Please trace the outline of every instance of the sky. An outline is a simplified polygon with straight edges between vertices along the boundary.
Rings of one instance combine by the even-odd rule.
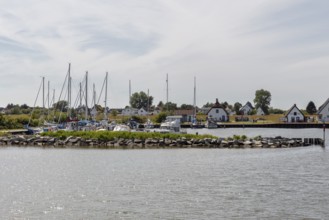
[[[303,109],[312,100],[318,108],[329,96],[329,1],[323,0],[233,0],[229,1],[219,0],[124,0],[120,1],[114,0],[59,0],[55,1],[43,0],[1,0],[0,8],[0,107],[4,107],[9,103],[35,105],[42,105],[41,95],[36,99],[42,76],[50,83],[50,91],[55,90],[55,96],[57,101],[71,62],[72,90],[72,100],[76,99],[80,83],[88,70],[90,89],[94,83],[99,97],[106,71],[109,75],[107,103],[110,108],[122,108],[129,104],[129,79],[132,92],[148,91],[154,98],[154,105],[166,100],[166,74],[168,74],[169,101],[179,104],[193,104],[194,77],[196,77],[196,104],[200,107],[208,102],[215,102],[216,97],[221,102],[226,101],[231,104],[238,102],[243,104],[254,99],[256,90],[263,89],[270,91],[272,95],[271,106],[275,108],[288,109],[294,104]]]

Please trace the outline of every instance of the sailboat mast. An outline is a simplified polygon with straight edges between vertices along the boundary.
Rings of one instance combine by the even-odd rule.
[[[53,89],[53,93],[52,102],[51,102],[54,108],[54,115],[55,113],[55,89]]]
[[[45,96],[44,98],[45,94],[45,88],[44,87],[45,77],[42,77],[42,81],[43,95],[43,110],[45,107]]]
[[[47,96],[48,104],[48,111],[50,107],[50,81],[48,81],[48,92]]]
[[[166,99],[167,107],[167,111],[169,111],[168,98],[169,94],[168,96],[168,74],[167,72],[166,79]]]
[[[70,71],[71,65],[69,62],[68,77],[68,117],[72,116],[71,115],[70,111],[71,109],[71,78]]]
[[[88,117],[88,71],[86,71],[85,87],[85,106],[86,104],[85,109],[85,118],[87,121]]]
[[[79,86],[79,93],[80,103],[79,107],[83,106],[82,105],[82,98],[83,100],[82,93],[82,85],[80,81]]]
[[[104,115],[104,120],[108,119],[107,118],[107,93],[108,79],[108,72],[106,72],[105,85],[105,101],[104,99],[105,104]]]
[[[194,118],[196,118],[196,77],[194,77],[194,98],[193,102],[194,110]]]
[[[129,103],[130,105],[131,97],[131,80],[129,80]]]
[[[96,94],[95,85],[93,82],[93,104],[95,108],[96,106]]]
[[[148,88],[147,99],[148,97],[147,108],[147,114],[149,114],[149,90]]]

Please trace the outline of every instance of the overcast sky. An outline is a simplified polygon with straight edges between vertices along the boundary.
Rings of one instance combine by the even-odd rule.
[[[51,91],[55,89],[57,99],[70,62],[73,85],[73,100],[77,95],[79,82],[83,79],[85,71],[89,71],[90,88],[94,82],[99,93],[107,70],[109,74],[108,104],[110,108],[128,106],[129,88],[129,80],[131,80],[132,92],[149,91],[154,98],[154,104],[166,100],[166,74],[169,74],[169,101],[180,104],[193,104],[193,77],[197,78],[197,105],[201,106],[208,102],[214,102],[216,98],[230,103],[254,101],[255,91],[262,88],[271,92],[272,98],[271,107],[287,109],[296,103],[298,107],[305,108],[309,101],[313,100],[318,108],[329,96],[329,0],[274,0],[270,1],[258,0],[205,0],[201,1],[193,0],[93,0],[58,0],[54,1],[36,0],[13,0],[0,2],[0,106],[5,107],[8,103],[33,105],[43,76],[50,81]],[[42,105],[41,98],[37,104]]]

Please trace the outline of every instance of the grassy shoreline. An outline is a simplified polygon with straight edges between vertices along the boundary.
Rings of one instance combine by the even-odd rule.
[[[65,140],[69,137],[80,137],[86,139],[95,139],[105,141],[112,141],[116,139],[138,139],[142,140],[158,138],[159,139],[170,139],[172,140],[181,138],[194,139],[215,138],[215,139],[219,138],[212,135],[182,134],[163,133],[151,132],[133,132],[121,131],[117,132],[109,131],[59,131],[55,132],[48,132],[42,133],[42,136],[47,136],[57,138],[61,140]]]

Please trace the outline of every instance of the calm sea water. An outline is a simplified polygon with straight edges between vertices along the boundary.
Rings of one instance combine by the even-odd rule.
[[[329,149],[314,146],[308,147],[285,149],[177,149],[155,150],[106,150],[21,148],[9,147],[0,149],[0,219],[329,219]],[[285,131],[286,136],[295,132],[303,131]]]

